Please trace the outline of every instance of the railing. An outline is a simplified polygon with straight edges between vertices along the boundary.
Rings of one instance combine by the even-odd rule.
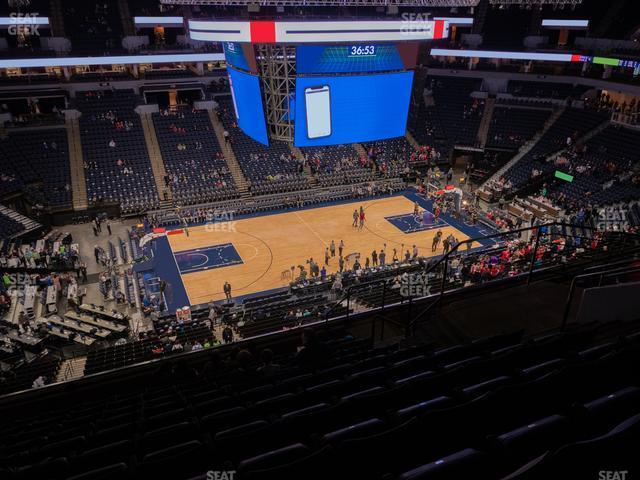
[[[420,260],[411,265],[398,266],[384,271],[385,277],[347,287],[343,295],[321,319],[316,319],[304,325],[318,327],[334,325],[333,320],[344,321],[360,314],[351,312],[353,305],[359,303],[358,293],[378,287],[381,295],[379,304],[365,310],[365,314],[371,316],[371,340],[375,340],[377,319],[382,319],[380,335],[384,338],[385,323],[394,323],[405,327],[408,334],[449,294],[467,290],[479,285],[499,284],[502,279],[483,279],[465,284],[447,274],[452,271],[452,262],[460,257],[471,258],[497,252],[504,243],[495,241],[496,246],[471,249],[461,254],[462,246],[481,240],[501,238],[505,242],[530,233],[536,236],[522,243],[540,246],[557,239],[597,239],[600,247],[586,249],[580,254],[574,249],[568,249],[565,253],[577,255],[572,261],[560,261],[553,257],[550,262],[537,261],[537,248],[532,248],[528,257],[523,260],[519,275],[507,277],[518,279],[522,282],[531,282],[537,275],[545,272],[558,273],[568,273],[569,266],[576,265],[582,270],[586,270],[590,259],[600,258],[609,261],[606,266],[621,265],[630,261],[615,262],[616,255],[627,256],[632,252],[640,252],[640,236],[616,232],[597,232],[593,228],[556,223],[552,223],[464,241],[454,246],[452,250],[438,259]],[[148,359],[126,366],[91,374],[82,378],[80,385],[98,384],[115,375],[122,376],[125,370],[130,373],[141,372],[152,364],[165,360],[179,362],[188,359],[204,359],[208,353],[204,351],[179,353],[166,357]],[[409,295],[405,297],[394,292],[389,274],[409,271],[418,272],[430,276],[429,285],[436,288],[425,295]],[[273,331],[242,340],[250,343],[255,348],[259,345],[268,345],[277,338],[293,339],[297,332],[293,331]],[[403,305],[407,307],[406,317],[409,322],[401,322],[385,316],[389,307]],[[7,402],[22,401],[21,395],[31,395],[31,390],[7,394],[2,400]],[[72,361],[64,369],[64,378],[68,379],[75,373]],[[58,391],[67,387],[59,383],[43,387],[48,390]],[[222,349],[237,348],[238,344],[218,346]],[[346,302],[347,311],[343,313],[336,310]],[[555,230],[568,228],[570,232]],[[599,275],[606,272],[589,272]],[[454,272],[459,267],[453,264]]]
[[[384,277],[356,284],[351,277],[346,279],[353,284],[347,286],[342,296],[325,312],[324,321],[340,317],[345,308],[344,318],[348,319],[359,314],[377,312],[385,320],[384,312],[391,306],[405,305],[407,309],[406,335],[411,335],[419,323],[441,302],[446,294],[490,283],[498,283],[510,280],[523,282],[529,285],[534,277],[539,274],[562,271],[572,266],[581,266],[595,259],[609,259],[628,253],[631,247],[640,251],[640,239],[638,235],[621,232],[600,232],[589,226],[579,226],[556,222],[461,241],[445,254],[436,259],[421,259],[407,264],[382,268]],[[499,258],[504,250],[513,250],[514,244],[519,245],[519,257],[515,259],[510,255],[507,263]],[[494,266],[498,274],[494,276],[491,271],[472,272],[468,267],[481,264]],[[475,242],[484,242],[484,246],[473,248]],[[375,292],[374,302],[365,300]],[[353,312],[355,306],[362,308],[360,312]],[[523,248],[527,256],[520,255]],[[413,311],[417,305],[421,311]]]
[[[640,128],[640,113],[636,112],[627,114],[618,112],[613,112],[611,116],[611,121],[614,123],[619,124],[633,128]]]
[[[597,287],[601,287],[605,278],[613,278],[618,279],[620,276],[629,274],[640,273],[640,264],[634,265],[628,260],[624,262],[616,262],[605,265],[603,268],[624,263],[625,265],[596,272],[592,272],[579,275],[573,277],[567,297],[563,314],[562,329],[564,329],[568,323],[569,315],[575,292],[576,286],[581,281],[594,279]]]

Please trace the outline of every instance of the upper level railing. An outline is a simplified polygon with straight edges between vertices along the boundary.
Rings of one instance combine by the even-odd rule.
[[[640,112],[629,113],[613,112],[611,118],[612,123],[621,125],[632,128],[640,128]]]
[[[363,282],[353,274],[345,275],[343,293],[325,314],[324,320],[376,311],[380,312],[397,305],[406,305],[408,309],[408,334],[414,331],[417,325],[446,294],[483,285],[508,281],[520,281],[529,284],[536,275],[587,264],[599,260],[612,260],[635,251],[640,251],[640,236],[624,232],[601,232],[589,226],[579,226],[556,222],[462,241],[441,256],[430,259],[420,259],[391,267],[380,267],[370,274],[380,277]]]
[[[564,328],[568,322],[571,308],[576,289],[578,284],[590,285],[591,286],[600,287],[613,281],[617,283],[623,283],[626,281],[636,281],[640,274],[640,263],[636,262],[632,262],[628,261],[614,262],[602,266],[598,271],[593,271],[575,276],[572,280],[565,304],[565,307],[563,315],[562,328]]]

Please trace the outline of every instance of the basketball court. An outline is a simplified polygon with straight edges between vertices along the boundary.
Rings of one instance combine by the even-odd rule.
[[[476,235],[461,223],[446,216],[433,225],[422,225],[421,220],[413,217],[415,195],[398,195],[393,196],[258,216],[192,227],[187,231],[170,232],[167,238],[173,258],[162,258],[161,262],[174,262],[191,305],[224,299],[223,285],[226,280],[232,285],[234,298],[284,287],[299,274],[299,266],[311,257],[320,265],[324,264],[325,249],[334,240],[337,248],[341,240],[345,242],[344,257],[360,254],[362,265],[373,250],[385,250],[387,264],[392,261],[394,247],[398,252],[398,258],[402,259],[406,250],[412,251],[414,243],[418,247],[420,256],[442,255],[442,243],[437,253],[431,253],[431,243],[438,230],[442,230],[443,238],[451,234],[461,241]],[[365,207],[366,223],[362,230],[352,227],[353,210]],[[337,255],[329,261],[327,274],[339,271]],[[420,200],[422,210],[427,204]],[[459,229],[463,228],[470,236]],[[456,229],[451,223],[458,224]]]

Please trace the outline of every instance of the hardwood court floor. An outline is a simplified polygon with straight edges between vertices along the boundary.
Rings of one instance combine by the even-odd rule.
[[[299,271],[297,267],[311,257],[321,265],[324,263],[324,251],[333,238],[337,246],[342,238],[345,243],[344,255],[362,253],[361,264],[374,248],[379,252],[383,247],[387,254],[387,263],[391,262],[393,248],[397,248],[399,257],[402,244],[411,251],[413,244],[417,245],[421,256],[431,256],[431,243],[438,229],[405,233],[390,223],[385,217],[413,213],[413,202],[403,195],[304,210],[293,210],[288,212],[236,220],[229,229],[229,224],[189,228],[189,236],[183,233],[167,236],[175,256],[178,252],[232,243],[244,263],[182,274],[183,282],[192,305],[223,299],[223,285],[226,280],[231,284],[234,297],[283,287],[290,281],[282,278],[282,272],[296,265],[295,276]],[[366,227],[360,230],[352,227],[352,213],[362,205],[366,208]],[[460,241],[470,238],[453,227],[446,225],[441,228],[444,238],[451,233]],[[328,274],[338,270],[337,257],[331,259],[327,268]]]

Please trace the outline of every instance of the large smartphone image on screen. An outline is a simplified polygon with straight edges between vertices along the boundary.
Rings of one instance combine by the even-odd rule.
[[[330,94],[329,85],[314,87],[309,87],[305,89],[305,100],[307,128],[307,135],[309,139],[331,136],[331,117]]]

